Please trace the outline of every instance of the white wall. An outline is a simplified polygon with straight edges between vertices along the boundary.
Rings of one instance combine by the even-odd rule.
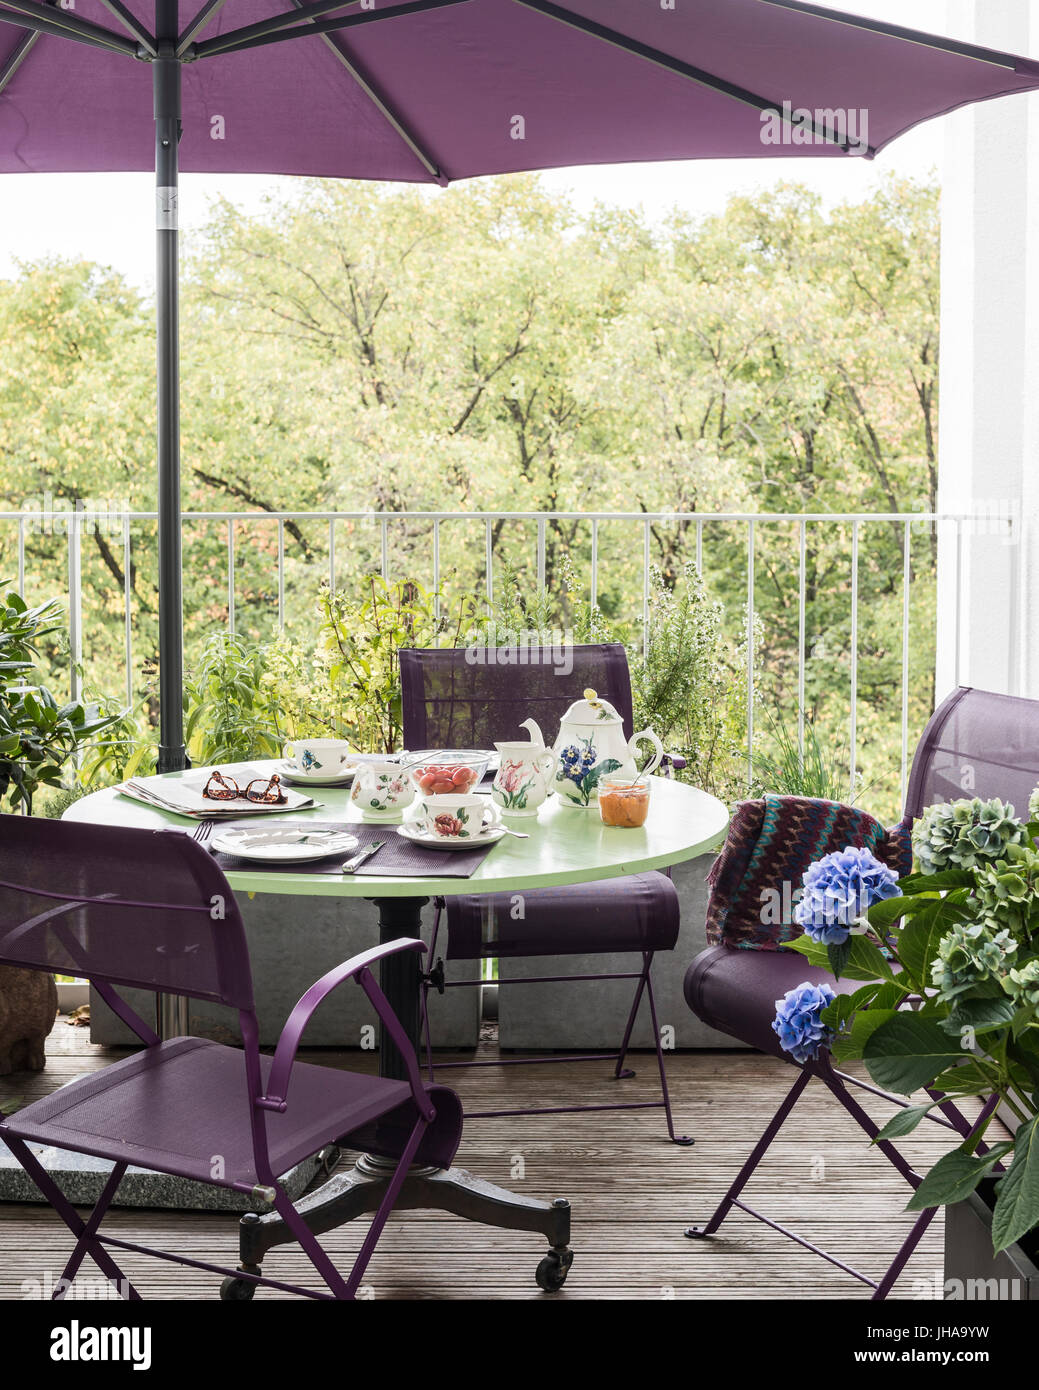
[[[975,106],[946,118],[943,166],[941,376],[939,512],[984,512],[992,523],[963,534],[960,547],[962,607],[957,624],[957,543],[951,528],[943,528],[939,548],[937,696],[941,699],[958,683],[1039,698],[1039,446],[1039,96],[1017,96]],[[950,31],[995,48],[1039,57],[1039,6],[1028,0],[948,0]],[[1020,515],[1019,543],[1008,545],[1004,515]]]

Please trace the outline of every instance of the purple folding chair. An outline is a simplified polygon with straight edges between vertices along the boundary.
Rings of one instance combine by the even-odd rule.
[[[371,971],[380,958],[425,947],[408,937],[368,950],[330,970],[303,995],[286,1022],[272,1058],[260,1055],[248,952],[239,910],[225,876],[205,849],[182,832],[136,830],[0,815],[0,963],[88,977],[105,1001],[146,1044],[145,1048],[32,1104],[0,1122],[0,1137],[77,1239],[54,1296],[61,1299],[88,1254],[125,1298],[140,1298],[107,1249],[128,1250],[224,1275],[237,1286],[263,1284],[314,1299],[352,1299],[413,1161],[449,1167],[461,1136],[461,1107],[453,1091],[423,1084],[414,1050]],[[260,1197],[273,1204],[329,1288],[326,1293],[101,1234],[101,1223],[129,1164]],[[399,1161],[347,1278],[336,1269],[277,1182],[280,1176],[309,1155],[332,1143],[376,1151]],[[394,1081],[295,1061],[300,1039],[315,1009],[334,988],[351,978],[362,988],[406,1065],[408,1080]],[[117,992],[123,985],[220,1003],[238,1012],[243,1049],[188,1036],[162,1041]],[[44,1145],[112,1160],[114,1168],[93,1211],[83,1220],[28,1146]]]
[[[920,1212],[887,1270],[877,1281],[753,1208],[740,1196],[812,1078],[819,1080],[873,1141],[880,1130],[857,1102],[850,1088],[859,1088],[905,1108],[909,1102],[835,1069],[827,1052],[801,1066],[782,1050],[771,1026],[777,998],[804,981],[827,984],[838,994],[854,993],[860,982],[835,978],[792,952],[740,948],[727,942],[723,939],[699,954],[688,969],[684,987],[688,1005],[707,1025],[798,1067],[797,1078],[714,1213],[704,1225],[687,1228],[686,1235],[693,1238],[713,1237],[734,1206],[873,1288],[873,1300],[885,1299],[937,1213],[936,1207]],[[974,796],[1002,798],[1026,815],[1029,794],[1039,782],[1039,702],[967,688],[959,688],[937,709],[920,739],[908,784],[905,817],[899,828],[905,835],[928,804]],[[972,1135],[994,1110],[997,1098],[991,1097],[973,1123],[948,1099],[926,1118],[965,1137]],[[846,836],[840,834],[822,848],[802,846],[802,863],[794,870],[795,853],[784,862],[783,877],[796,887],[805,868],[821,854],[846,848]],[[915,1190],[922,1178],[891,1143],[883,1141],[875,1145]],[[941,1099],[938,1092],[927,1090],[931,1099]]]
[[[428,997],[431,988],[480,985],[480,979],[446,982],[436,951],[442,919],[446,912],[448,961],[551,956],[630,953],[641,956],[640,969],[604,974],[538,975],[502,982],[502,986],[621,978],[635,981],[634,996],[618,1052],[444,1063],[445,1067],[531,1064],[570,1061],[614,1061],[614,1079],[631,1078],[635,1073],[624,1066],[642,997],[647,999],[654,1035],[662,1099],[655,1101],[466,1112],[468,1118],[650,1108],[663,1108],[670,1140],[683,1146],[694,1141],[675,1132],[651,977],[654,952],[674,949],[680,929],[677,890],[666,874],[652,872],[600,882],[525,892],[523,919],[513,920],[510,894],[464,895],[436,899],[430,958],[437,961],[423,982],[422,1014],[429,1079],[435,1075],[429,1028]],[[573,668],[561,671],[558,651],[550,647],[499,648],[483,663],[473,663],[462,649],[401,649],[404,742],[409,749],[464,747],[487,748],[515,736],[522,721],[533,716],[546,731],[556,726],[578,692],[590,686],[610,700],[622,717],[627,738],[633,731],[631,689],[626,654],[621,644],[591,644],[566,649]]]

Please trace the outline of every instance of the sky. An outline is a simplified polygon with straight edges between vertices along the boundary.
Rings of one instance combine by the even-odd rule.
[[[941,166],[943,119],[925,124],[898,140],[873,162],[859,160],[701,161],[670,164],[627,165],[553,171],[542,176],[549,187],[569,191],[580,209],[599,201],[641,208],[655,221],[676,205],[696,216],[721,210],[732,195],[768,189],[783,181],[799,181],[818,191],[826,204],[865,197],[890,171],[922,178]],[[91,174],[75,175],[7,175],[0,179],[0,278],[14,274],[18,262],[54,255],[88,258],[115,267],[144,289],[153,279],[154,231],[153,176],[146,174]],[[182,175],[180,202],[181,226],[187,236],[205,223],[209,201],[221,194],[249,210],[257,208],[265,195],[296,181],[274,177]],[[970,38],[950,24],[945,0],[832,0],[832,7],[953,37]]]

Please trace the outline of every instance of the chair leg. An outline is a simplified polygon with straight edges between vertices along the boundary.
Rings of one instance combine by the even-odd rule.
[[[428,1006],[429,998],[429,983],[427,978],[423,978],[421,986],[420,1019],[424,1043],[427,1073],[430,1084],[436,1081],[431,1043],[431,1033]],[[437,898],[435,902],[433,924],[427,960],[435,965],[435,954],[440,930],[443,899]]]
[[[96,1232],[125,1170],[126,1165],[117,1165],[90,1217],[91,1231],[60,1189],[21,1139],[4,1133],[4,1142],[51,1206],[77,1239],[77,1245],[66,1267],[66,1272],[77,1269],[84,1254],[88,1254],[121,1295],[132,1301],[140,1301],[141,1296],[101,1243]],[[64,1297],[64,1290],[60,1288],[55,1297]]]
[[[809,1082],[812,1073],[802,1068],[790,1090],[766,1128],[728,1191],[705,1226],[693,1226],[686,1228],[685,1235],[690,1238],[700,1238],[712,1236],[720,1226],[759,1164]]]
[[[429,994],[429,985],[427,980],[423,979],[420,988],[420,1025],[424,1047],[425,1060],[428,1080],[431,1084],[435,1081],[435,1075],[431,1043],[431,1034],[428,1008]]]
[[[58,1287],[53,1296],[56,1300],[63,1299],[86,1255],[90,1243],[94,1241],[102,1220],[117,1190],[128,1165],[124,1163],[116,1165],[109,1177],[86,1223],[62,1274]]]
[[[402,1153],[400,1160],[388,1185],[382,1201],[372,1220],[347,1282],[347,1297],[353,1298],[402,1187],[429,1121],[420,1116]]]
[[[885,1273],[872,1296],[872,1301],[884,1301],[938,1212],[938,1208],[932,1207],[921,1212],[895,1258]]]
[[[676,1135],[675,1131],[660,1030],[649,968],[652,958],[651,954],[648,959],[645,974],[646,989],[655,1041],[656,1053],[663,1104],[665,1111],[668,1132],[671,1142],[681,1146],[691,1146],[695,1141],[691,1136]]]
[[[835,1097],[872,1141],[877,1141],[880,1129],[854,1098],[840,1079],[835,1076],[829,1066],[823,1064],[818,1067],[817,1073]],[[914,1189],[919,1185],[921,1178],[902,1155],[889,1141],[881,1140],[875,1144],[900,1174]]]
[[[638,980],[615,1065],[614,1079],[629,1079],[635,1076],[635,1071],[623,1067],[644,990],[648,982],[649,966],[652,960],[652,953],[644,954],[643,969]]]
[[[414,1126],[380,1204],[371,1222],[349,1275],[345,1280],[324,1250],[302,1216],[281,1188],[276,1185],[275,1209],[322,1277],[337,1300],[353,1300],[365,1271],[397,1198],[429,1122],[421,1116]]]

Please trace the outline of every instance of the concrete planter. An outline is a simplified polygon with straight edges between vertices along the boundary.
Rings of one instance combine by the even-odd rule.
[[[294,1004],[312,982],[347,957],[378,943],[376,908],[366,900],[321,898],[269,894],[243,895],[238,896],[249,944],[262,1046],[273,1045]],[[303,1039],[306,1046],[361,1047],[369,1040],[362,1031],[375,1018],[362,992],[350,982],[331,994],[318,1010]],[[475,1047],[479,1030],[479,990],[455,989],[435,997],[431,1013],[434,1046],[459,1048]],[[190,1032],[195,1035],[231,1042],[238,1040],[237,1021],[232,1012],[193,999],[190,1003]],[[91,1041],[109,1045],[132,1044],[138,1040],[91,989]],[[148,1022],[154,1014],[153,998],[142,991],[122,992]],[[423,910],[423,936],[428,942],[432,919],[432,905]],[[466,978],[470,972],[465,964],[448,968],[449,978]]]
[[[993,1256],[991,1225],[992,1225],[993,1183],[984,1184],[965,1201],[948,1206],[945,1213],[944,1297],[952,1301],[1039,1301],[1039,1271],[1034,1257],[1039,1255],[1038,1242],[1031,1238],[1027,1241],[1030,1251],[1018,1243]]]
[[[608,981],[568,984],[538,984],[507,988],[509,978],[534,975],[637,970],[640,960],[633,954],[605,955],[532,958],[500,961],[499,1032],[501,1047],[517,1049],[615,1049],[620,1042],[632,998],[635,981]],[[681,986],[690,961],[705,947],[705,918],[708,893],[705,878],[715,856],[708,854],[674,867],[673,877],[681,902],[681,929],[675,951],[657,954],[652,970],[660,1027],[674,1029],[667,1041],[675,1048],[732,1048],[742,1046],[734,1039],[706,1027],[687,1007]],[[654,1046],[648,1009],[643,1002],[633,1039],[633,1047],[648,1048]]]

